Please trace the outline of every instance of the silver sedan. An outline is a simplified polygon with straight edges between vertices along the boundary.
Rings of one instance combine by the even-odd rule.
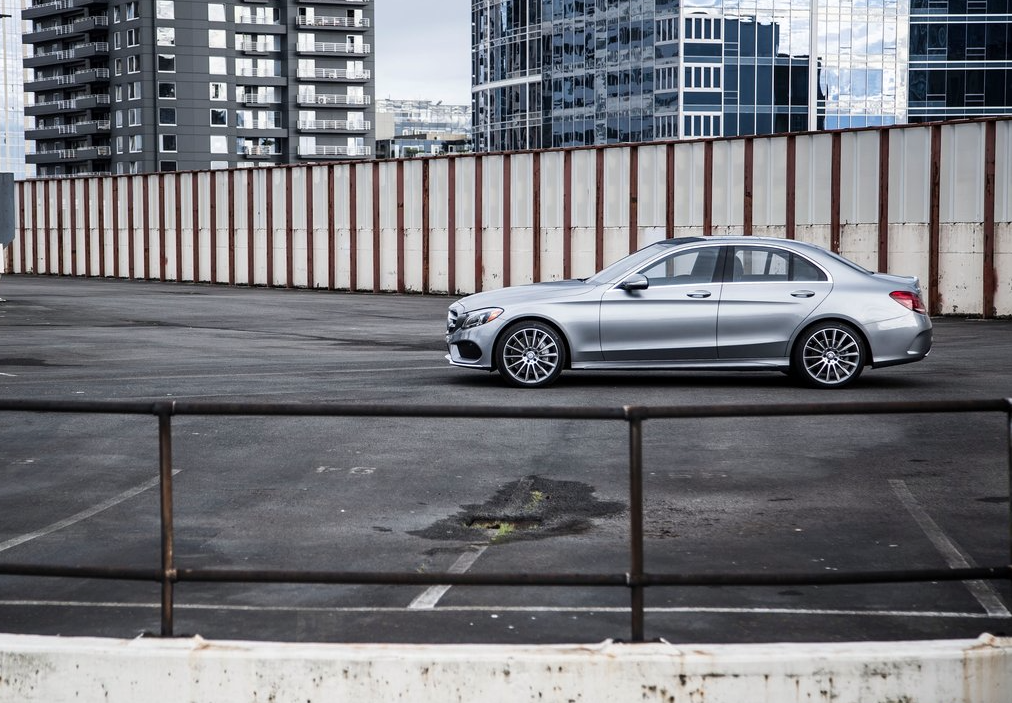
[[[866,366],[882,367],[919,361],[929,354],[933,327],[923,304],[917,278],[874,273],[822,247],[791,240],[751,237],[700,237],[663,240],[627,256],[589,278],[511,287],[464,297],[449,307],[446,338],[449,362],[455,366],[499,372],[510,385],[532,389],[553,384],[564,369],[595,370],[780,370],[815,388],[841,388],[855,381]]]

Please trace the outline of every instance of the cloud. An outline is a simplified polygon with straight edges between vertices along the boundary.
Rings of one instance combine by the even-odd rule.
[[[470,104],[470,44],[471,0],[378,0],[375,4],[375,31],[376,89],[378,98],[441,100],[448,104]]]

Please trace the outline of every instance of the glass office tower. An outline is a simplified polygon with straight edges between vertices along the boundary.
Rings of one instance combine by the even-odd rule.
[[[1008,0],[911,0],[910,33],[910,77],[909,122],[923,122],[982,115],[1012,114],[1012,2]]]
[[[660,139],[729,136],[904,123],[908,121],[1009,112],[1010,0],[912,0],[864,0],[473,0],[473,77],[476,150],[492,150],[569,146]],[[972,6],[988,18],[977,27],[969,13]]]
[[[0,172],[13,173],[16,179],[26,178],[23,78],[20,3],[16,0],[0,0],[0,92],[0,157]]]

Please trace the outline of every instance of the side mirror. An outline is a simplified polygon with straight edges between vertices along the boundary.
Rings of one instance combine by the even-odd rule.
[[[641,274],[631,274],[619,284],[619,288],[628,291],[644,290],[649,288],[649,279],[645,276]]]

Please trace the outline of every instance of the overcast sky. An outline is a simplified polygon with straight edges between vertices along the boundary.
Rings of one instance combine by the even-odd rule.
[[[471,0],[375,0],[375,31],[376,89],[378,98],[442,100],[446,104],[470,105],[470,34]]]

